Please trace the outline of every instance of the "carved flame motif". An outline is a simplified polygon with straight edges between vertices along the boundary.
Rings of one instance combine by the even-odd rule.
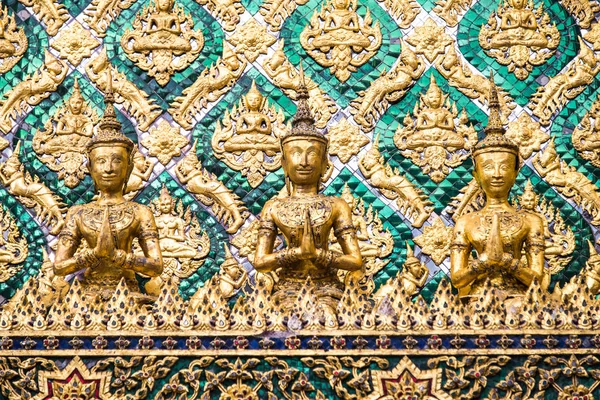
[[[82,97],[77,79],[76,78],[73,92],[67,100],[44,125],[44,129],[36,132],[31,143],[33,148],[43,162],[52,170],[58,172],[58,179],[63,179],[67,187],[72,188],[78,185],[87,172],[86,161],[86,147],[92,135],[94,126],[99,120],[99,116]]]
[[[204,38],[201,32],[192,30],[194,23],[190,15],[185,13],[182,7],[176,6],[174,0],[156,0],[156,2],[144,8],[136,17],[133,23],[133,30],[126,30],[121,39],[121,45],[129,59],[155,79],[161,86],[165,86],[175,72],[184,69],[197,58],[204,45]]]
[[[254,81],[251,89],[242,99],[237,106],[233,106],[230,112],[226,110],[221,123],[217,122],[212,139],[212,146],[215,156],[225,162],[228,166],[237,171],[241,171],[253,188],[259,186],[268,172],[278,170],[281,165],[281,150],[279,140],[285,133],[287,128],[284,122],[283,112],[268,104],[268,100],[258,91]]]
[[[4,73],[8,71],[20,60],[27,49],[28,45],[28,40],[23,28],[18,28],[16,24],[14,16],[10,15],[6,7],[0,7],[0,73]]]
[[[21,268],[23,263],[28,255],[28,244],[26,240],[22,235],[14,219],[11,214],[0,207],[0,282],[4,282],[16,274]]]
[[[378,21],[372,28],[372,19],[368,8],[362,26],[359,22],[359,18],[356,12],[357,0],[332,0],[323,6],[319,13],[313,13],[309,26],[305,27],[300,36],[300,41],[303,47],[312,58],[322,66],[330,68],[330,72],[335,75],[337,79],[344,82],[350,77],[350,73],[355,71],[373,57],[381,45],[382,37]]]
[[[529,0],[526,5],[526,0],[507,0],[499,7],[497,12],[492,12],[487,23],[480,28],[479,43],[488,55],[496,59],[500,64],[508,66],[508,71],[513,72],[518,79],[523,80],[528,77],[534,66],[539,66],[548,60],[555,52],[560,40],[560,33],[554,24],[550,24],[550,17],[544,12],[543,5],[534,10],[533,0]]]
[[[459,118],[456,103],[451,103],[447,95],[443,95],[432,73],[430,86],[425,95],[421,95],[421,100],[414,105],[413,117],[408,112],[404,119],[404,127],[400,126],[394,136],[394,143],[404,157],[410,158],[414,164],[420,167],[424,173],[429,175],[434,182],[439,183],[444,179],[449,172],[449,168],[458,167],[469,155],[468,151],[477,141],[477,134],[471,124],[467,125],[468,121],[464,108]]]
[[[578,152],[581,157],[590,161],[595,167],[600,167],[600,99],[597,99],[592,105],[588,113],[583,118],[573,132],[572,137],[573,146]]]

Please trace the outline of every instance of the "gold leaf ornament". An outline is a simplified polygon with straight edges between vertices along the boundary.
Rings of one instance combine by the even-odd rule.
[[[91,35],[89,30],[83,28],[81,24],[77,21],[75,21],[66,29],[62,30],[56,38],[51,44],[51,47],[60,52],[59,57],[62,59],[67,59],[72,65],[77,66],[81,63],[83,59],[91,56],[93,49],[97,48],[101,43]]]
[[[189,143],[188,139],[180,134],[180,128],[171,126],[169,122],[165,120],[162,120],[157,127],[150,129],[149,136],[141,141],[142,146],[143,146],[149,150],[148,154],[153,157],[157,157],[160,163],[166,166],[171,161],[173,157],[177,157],[181,155],[181,149]]]

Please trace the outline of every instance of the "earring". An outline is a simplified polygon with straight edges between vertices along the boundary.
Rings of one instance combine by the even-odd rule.
[[[285,186],[288,193],[288,197],[290,197],[292,196],[291,183],[288,176],[286,174],[285,177]]]

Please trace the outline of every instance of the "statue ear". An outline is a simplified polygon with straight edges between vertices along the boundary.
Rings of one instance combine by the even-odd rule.
[[[327,155],[322,165],[321,178],[321,182],[323,183],[327,181],[331,176],[333,172],[334,168],[335,167]]]

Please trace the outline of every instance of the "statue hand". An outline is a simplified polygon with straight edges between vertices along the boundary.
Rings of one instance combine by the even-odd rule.
[[[487,241],[484,250],[479,257],[480,261],[489,268],[492,267],[501,267],[504,259],[504,255],[502,238],[500,228],[499,215],[495,213],[492,217],[492,223]]]
[[[102,224],[100,230],[94,253],[98,258],[105,259],[113,259],[115,252],[115,247],[110,226],[109,217],[108,206],[105,211]]]
[[[300,249],[300,260],[314,260],[317,256],[316,245],[315,247],[313,232],[312,228],[308,208],[305,214],[305,220],[303,234]]]

